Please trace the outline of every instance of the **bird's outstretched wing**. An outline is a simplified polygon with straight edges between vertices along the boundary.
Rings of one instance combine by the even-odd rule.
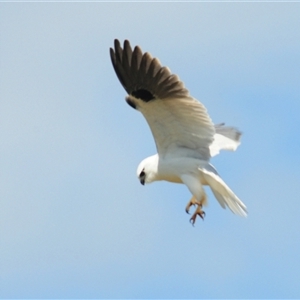
[[[215,128],[203,104],[190,96],[188,91],[178,77],[170,72],[167,67],[162,67],[158,59],[154,58],[147,52],[143,54],[141,49],[137,46],[132,50],[129,41],[125,40],[122,48],[119,41],[115,40],[114,45],[114,49],[110,48],[110,53],[112,64],[119,79],[129,96],[125,98],[128,104],[142,113],[146,119],[152,131],[160,157],[173,156],[189,156],[205,160],[209,160],[210,156],[210,151],[209,147],[214,138]]]

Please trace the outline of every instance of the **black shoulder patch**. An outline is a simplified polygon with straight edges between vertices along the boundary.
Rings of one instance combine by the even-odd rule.
[[[145,102],[147,102],[154,99],[155,98],[153,94],[147,90],[145,89],[141,89],[134,91],[130,94],[136,98],[143,100]]]

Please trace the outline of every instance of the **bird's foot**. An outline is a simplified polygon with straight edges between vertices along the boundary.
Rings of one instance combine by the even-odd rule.
[[[200,205],[202,206],[200,202],[193,196],[189,202],[188,203],[185,209],[186,213],[187,213],[189,214],[189,210],[191,206],[198,205],[198,206]]]
[[[205,213],[202,209],[202,205],[198,205],[198,206],[195,212],[190,219],[191,225],[192,223],[193,227],[196,221],[197,215],[204,220],[205,214]]]

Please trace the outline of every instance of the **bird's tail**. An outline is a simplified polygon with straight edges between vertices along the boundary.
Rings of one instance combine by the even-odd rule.
[[[227,205],[230,210],[234,213],[244,217],[248,216],[247,215],[247,209],[245,205],[233,192],[226,184],[217,173],[213,167],[210,164],[208,168],[200,168],[207,183],[210,187],[213,193],[220,204],[225,209]]]

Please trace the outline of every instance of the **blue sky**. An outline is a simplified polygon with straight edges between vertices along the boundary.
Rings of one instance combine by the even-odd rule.
[[[0,262],[0,298],[300,298],[300,222],[299,119],[300,101],[300,3],[0,3],[0,10]],[[236,153],[222,153],[211,161],[223,178],[248,207],[249,215],[246,219],[234,215],[228,210],[223,210],[208,190],[209,202],[204,223],[200,219],[193,228],[184,209],[191,195],[185,186],[161,182],[142,187],[136,177],[136,169],[140,161],[156,151],[150,131],[142,116],[127,105],[124,99],[126,94],[113,71],[108,52],[115,38],[126,39],[158,58],[183,80],[190,93],[204,104],[215,123],[224,122],[243,130],[242,144]]]

